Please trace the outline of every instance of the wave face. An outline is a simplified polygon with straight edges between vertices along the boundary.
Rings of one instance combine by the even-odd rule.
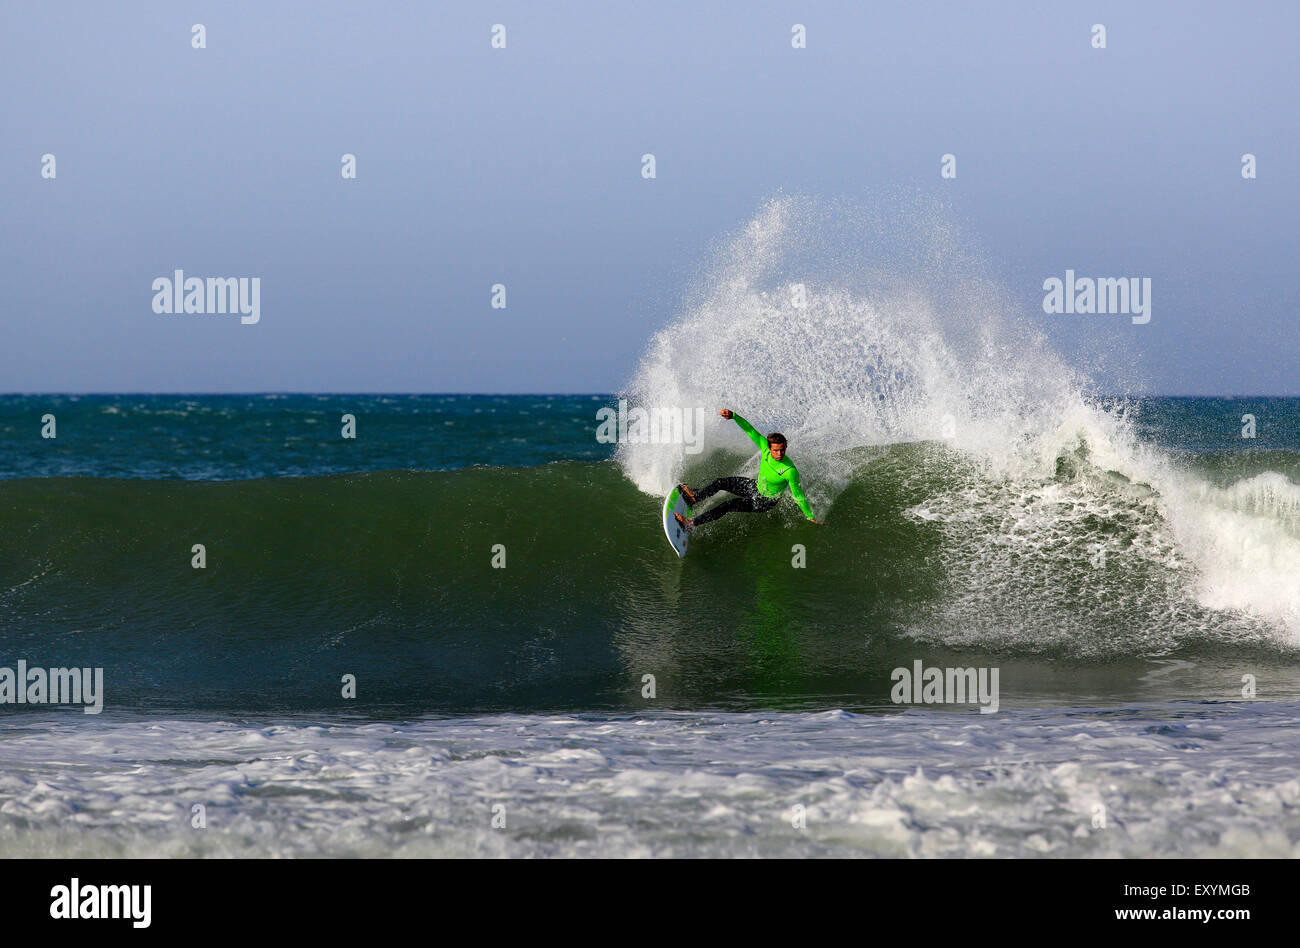
[[[1218,488],[1188,473],[1166,494],[1075,451],[1063,454],[1058,472],[1040,478],[997,476],[945,444],[918,443],[841,452],[838,462],[855,472],[826,512],[826,527],[809,526],[787,500],[768,517],[728,517],[699,532],[687,560],[673,558],[658,523],[659,499],[637,491],[612,462],[216,482],[54,478],[0,482],[0,532],[9,539],[0,553],[0,664],[104,666],[109,707],[372,711],[641,707],[643,675],[656,675],[661,706],[875,706],[889,704],[890,670],[922,657],[930,664],[1001,665],[1004,691],[1029,699],[1122,693],[1150,673],[1149,659],[1194,661],[1203,678],[1179,673],[1173,694],[1231,697],[1244,670],[1262,676],[1269,666],[1295,691],[1294,583],[1283,583],[1297,550],[1296,485],[1268,472]],[[357,675],[359,702],[341,700],[340,679]],[[191,568],[192,546],[206,546],[206,569]],[[796,543],[806,547],[806,566],[792,568]],[[1084,668],[1105,669],[1083,684]]]

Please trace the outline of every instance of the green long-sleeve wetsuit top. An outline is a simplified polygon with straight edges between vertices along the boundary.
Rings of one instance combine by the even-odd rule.
[[[764,496],[774,498],[780,497],[788,485],[792,497],[806,518],[810,520],[815,519],[800,485],[799,473],[788,457],[779,462],[773,459],[767,441],[749,422],[733,411],[732,418],[741,429],[761,450],[761,459],[757,484],[757,491]]]

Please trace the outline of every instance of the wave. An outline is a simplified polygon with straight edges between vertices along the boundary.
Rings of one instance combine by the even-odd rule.
[[[547,667],[592,668],[622,639],[655,643],[704,633],[707,651],[726,630],[765,628],[818,640],[846,666],[866,661],[856,649],[863,638],[918,638],[940,646],[1093,656],[1158,654],[1180,646],[1251,641],[1294,649],[1300,543],[1300,486],[1269,472],[1221,488],[1172,468],[1148,479],[1088,448],[1077,429],[1062,428],[1060,453],[1041,475],[1007,475],[942,441],[863,447],[834,456],[846,478],[820,528],[807,524],[788,499],[769,517],[730,516],[701,530],[686,561],[670,556],[657,519],[659,499],[638,491],[612,462],[216,482],[49,478],[0,482],[0,626],[6,646],[109,642],[138,653],[196,648],[213,660],[235,645],[302,664],[304,650],[433,669],[448,661],[474,679],[517,664],[530,680]],[[700,457],[697,469],[730,470],[743,456],[723,452]],[[806,546],[807,567],[792,568],[795,543]],[[434,691],[454,695],[456,675],[443,676]],[[205,568],[193,568],[194,544],[205,547]]]
[[[1061,648],[1100,654],[1172,648],[1194,633],[1229,642],[1267,628],[1289,647],[1300,645],[1300,534],[1297,530],[1297,454],[1284,451],[1189,459],[1139,437],[1126,401],[1101,398],[1086,374],[1067,364],[1007,292],[999,287],[938,203],[914,197],[877,206],[781,196],[720,247],[680,316],[656,336],[621,396],[652,411],[734,408],[763,430],[782,429],[816,510],[837,509],[842,496],[871,475],[850,463],[862,449],[892,449],[911,442],[942,446],[925,465],[942,480],[906,514],[941,533],[941,607],[920,611],[913,633],[941,643],[1040,651]],[[633,485],[655,497],[702,465],[683,445],[621,444],[615,458]],[[716,418],[704,431],[703,454],[745,445],[731,424]],[[835,516],[833,530],[863,533],[865,524]],[[740,466],[752,474],[755,457]]]

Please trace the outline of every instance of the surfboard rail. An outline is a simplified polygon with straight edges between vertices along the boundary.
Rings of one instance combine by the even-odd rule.
[[[678,487],[674,487],[666,496],[663,508],[663,523],[665,534],[679,558],[685,557],[689,541],[689,534],[676,520],[673,513],[679,513],[684,517],[688,518],[692,516],[691,508],[679,491]]]

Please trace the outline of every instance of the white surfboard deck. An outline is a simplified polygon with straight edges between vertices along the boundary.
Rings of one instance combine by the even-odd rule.
[[[666,497],[663,509],[663,522],[665,534],[679,558],[686,555],[689,539],[689,534],[676,520],[673,514],[679,513],[686,518],[691,518],[691,509],[684,497],[680,495],[678,488],[674,487]]]

